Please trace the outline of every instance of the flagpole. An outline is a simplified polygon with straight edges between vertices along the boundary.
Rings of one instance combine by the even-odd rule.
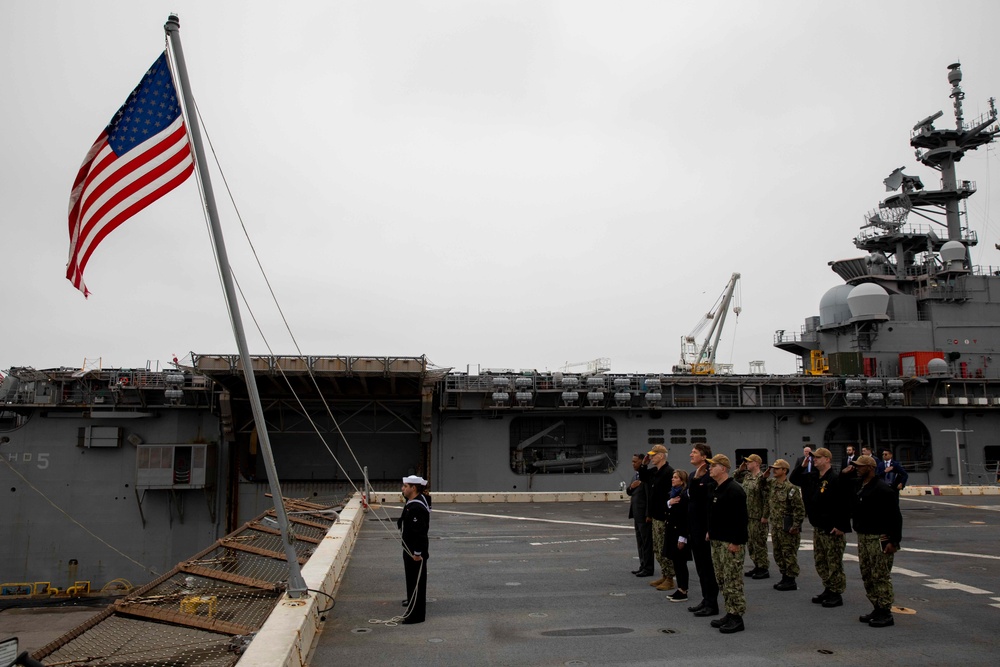
[[[307,587],[302,577],[284,505],[260,398],[249,353],[214,195],[209,172],[204,155],[202,140],[188,77],[179,34],[179,17],[171,13],[164,27],[172,49],[192,141],[195,159],[201,181],[219,268],[235,337],[244,373],[260,444],[289,570],[288,595],[293,598],[303,597],[307,592]]]

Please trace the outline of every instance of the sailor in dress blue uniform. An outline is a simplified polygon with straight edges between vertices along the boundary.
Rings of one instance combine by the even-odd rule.
[[[428,481],[418,476],[413,475],[402,478],[402,494],[407,501],[397,522],[403,544],[403,556],[407,594],[407,610],[402,623],[407,624],[421,623],[425,620],[428,542],[430,503],[424,492]]]

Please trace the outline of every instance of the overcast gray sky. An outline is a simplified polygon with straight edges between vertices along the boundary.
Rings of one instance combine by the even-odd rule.
[[[76,366],[101,357],[104,367],[153,365],[189,353],[232,353],[236,351],[193,178],[117,230],[96,251],[87,269],[88,301],[64,277],[68,248],[66,212],[71,183],[88,147],[164,47],[163,22],[176,10],[195,96],[240,211],[304,354],[428,356],[438,366],[558,369],[562,364],[609,356],[614,372],[667,372],[679,357],[679,341],[712,306],[733,271],[741,272],[742,315],[730,318],[718,358],[746,373],[749,360],[765,359],[768,372],[793,372],[795,358],[772,347],[775,329],[797,330],[827,289],[841,282],[826,262],[861,255],[851,242],[865,214],[886,195],[881,180],[900,165],[936,188],[938,174],[916,164],[907,138],[914,123],[940,109],[946,112],[938,127],[952,126],[946,65],[962,60],[967,120],[985,111],[989,96],[1000,95],[997,2],[419,2],[43,2],[6,0],[0,55],[0,167],[2,304],[0,368]],[[221,180],[215,181],[234,268],[276,353],[295,353],[261,284]],[[991,191],[1000,186],[1000,165],[993,147],[963,159],[959,177],[978,181],[979,194],[969,202],[969,221],[980,237],[975,261],[1000,266]],[[250,331],[252,353],[267,353],[258,335]]]

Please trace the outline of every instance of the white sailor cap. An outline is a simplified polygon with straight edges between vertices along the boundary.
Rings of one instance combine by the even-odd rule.
[[[402,481],[405,484],[418,485],[422,485],[426,486],[428,482],[424,478],[414,475],[410,475],[403,478]]]

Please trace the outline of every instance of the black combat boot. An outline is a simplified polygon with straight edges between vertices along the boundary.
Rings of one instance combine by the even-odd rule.
[[[840,593],[830,593],[827,597],[822,603],[823,608],[831,608],[838,607],[843,605],[843,599]]]
[[[716,628],[720,628],[728,622],[733,615],[728,613],[720,618],[715,619],[710,622],[711,627]]]
[[[831,594],[828,588],[824,588],[823,592],[818,595],[811,598],[811,602],[817,604],[822,604]]]
[[[788,591],[797,590],[797,585],[794,577],[783,576],[782,580],[773,587],[779,591]]]
[[[738,615],[731,614],[728,621],[718,629],[721,633],[728,634],[743,631],[745,628],[742,617]]]
[[[761,568],[755,567],[745,572],[744,575],[746,577],[751,577],[756,574],[759,570]]]
[[[870,622],[877,612],[877,608],[872,610],[869,614],[859,616],[859,621],[866,624]]]
[[[770,577],[768,568],[760,568],[756,573],[752,575],[752,579],[758,580],[762,579],[766,579]]]
[[[894,620],[890,608],[876,608],[873,613],[868,625],[871,627],[886,627],[894,625]]]
[[[704,606],[701,610],[694,612],[694,616],[699,617],[719,616],[719,610],[717,604],[714,606]]]

